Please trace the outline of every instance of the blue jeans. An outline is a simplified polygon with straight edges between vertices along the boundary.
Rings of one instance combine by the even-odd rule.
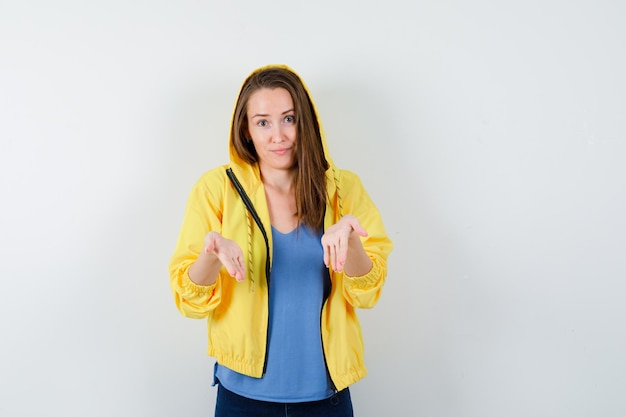
[[[226,389],[219,383],[218,388],[215,413],[215,417],[353,417],[353,409],[349,389],[347,388],[339,392],[327,399],[316,401],[296,403],[281,403],[261,401],[247,398],[234,393]]]

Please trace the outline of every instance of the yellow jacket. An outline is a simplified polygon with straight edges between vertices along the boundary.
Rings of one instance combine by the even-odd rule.
[[[208,353],[221,364],[240,373],[260,378],[264,370],[267,340],[269,294],[266,276],[266,253],[272,254],[272,241],[270,219],[258,165],[249,165],[238,158],[235,151],[230,149],[231,163],[208,171],[196,183],[189,197],[179,238],[169,266],[171,286],[178,309],[186,317],[207,319],[208,331]],[[336,389],[341,390],[364,377],[368,373],[364,364],[363,339],[355,308],[372,308],[378,300],[387,274],[387,257],[393,245],[387,236],[379,213],[356,174],[334,167],[328,153],[325,138],[322,132],[327,161],[332,165],[326,172],[328,199],[324,223],[325,229],[339,221],[344,214],[353,214],[369,234],[361,241],[373,264],[372,269],[362,277],[351,277],[330,270],[332,288],[321,313],[322,340],[329,373]],[[196,285],[188,276],[188,270],[203,249],[204,237],[210,231],[216,231],[239,244],[243,252],[247,269],[246,281],[239,283],[222,268],[215,284],[207,286]],[[267,243],[226,174],[226,168],[231,168],[254,206],[267,232]]]

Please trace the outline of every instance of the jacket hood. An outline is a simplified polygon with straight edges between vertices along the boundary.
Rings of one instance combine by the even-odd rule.
[[[247,79],[253,75],[267,69],[276,68],[281,68],[286,69],[297,75],[301,81],[312,105],[313,111],[318,124],[322,143],[325,157],[329,165],[326,176],[334,179],[335,175],[335,167],[329,151],[322,123],[320,119],[318,111],[309,89],[298,73],[288,66],[283,64],[272,64],[258,68],[251,73],[241,85],[237,98],[238,99]],[[240,173],[245,175],[237,175],[242,180],[249,179],[248,183],[244,183],[244,187],[248,188],[252,186],[254,181],[260,181],[260,173],[258,164],[251,165],[239,157],[231,140],[229,140],[229,151],[230,165],[236,173]],[[331,196],[334,191],[335,180],[327,181],[327,191]],[[231,125],[230,138],[233,136],[232,128],[235,116],[237,101],[236,99],[231,119]]]

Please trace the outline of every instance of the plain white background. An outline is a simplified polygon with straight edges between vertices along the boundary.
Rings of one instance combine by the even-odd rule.
[[[388,283],[376,309],[361,312],[369,376],[351,388],[357,417],[401,415],[433,417],[620,416],[626,415],[626,259],[626,107],[626,3],[619,1],[336,1],[295,2],[279,1],[6,1],[0,1],[0,416],[211,416],[216,391],[210,385],[213,359],[206,356],[205,323],[182,318],[175,309],[166,272],[190,187],[205,170],[227,161],[227,137],[232,107],[241,82],[256,66],[286,62],[303,76],[317,102],[335,163],[359,174],[382,213],[395,248],[390,257]]]

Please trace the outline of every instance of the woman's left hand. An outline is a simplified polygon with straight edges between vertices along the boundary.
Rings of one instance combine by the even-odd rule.
[[[359,235],[364,237],[368,235],[367,231],[362,227],[357,219],[351,215],[345,215],[339,222],[328,228],[322,237],[321,241],[324,252],[324,263],[328,268],[332,263],[332,269],[336,272],[342,272],[347,259],[351,240],[355,243],[360,245]],[[354,242],[355,238],[359,242]]]

